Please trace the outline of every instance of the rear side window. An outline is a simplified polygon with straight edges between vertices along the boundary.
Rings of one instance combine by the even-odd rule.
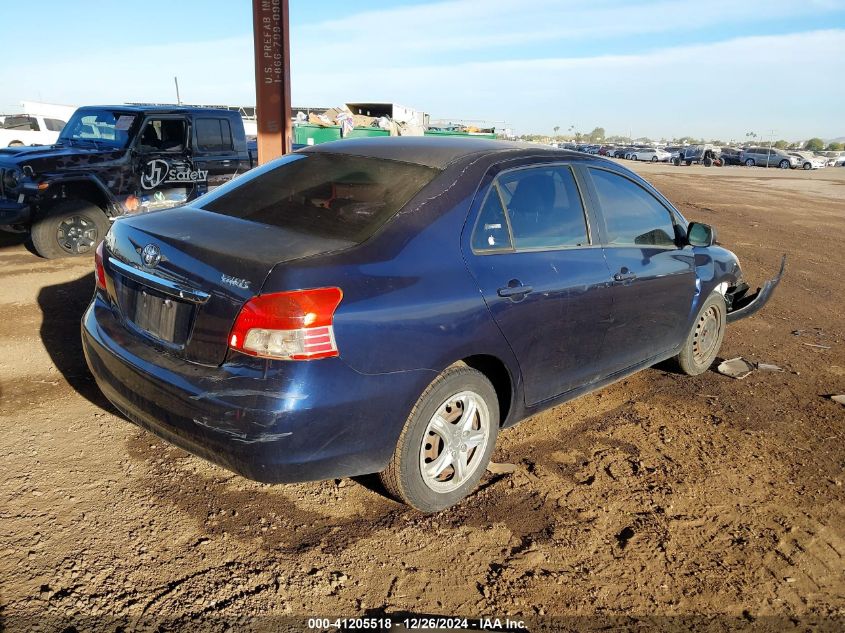
[[[490,189],[480,212],[472,240],[472,248],[476,251],[493,251],[507,249],[511,249],[512,245],[508,228],[508,224],[502,204],[498,186],[494,184]]]
[[[197,201],[197,206],[208,211],[292,230],[308,235],[361,242],[370,236],[401,209],[419,191],[441,172],[437,169],[410,163],[366,157],[321,152],[291,155],[279,163],[272,163],[249,173],[220,187]]]
[[[197,143],[197,148],[201,151],[215,152],[224,151],[231,151],[234,149],[229,121],[225,119],[215,119],[201,118],[195,120]]]
[[[45,125],[48,131],[61,132],[66,123],[65,121],[49,118],[45,118]]]
[[[605,170],[589,168],[590,174],[595,187],[607,230],[607,242],[609,246],[623,246],[675,248],[675,229],[670,212],[658,199],[634,182],[620,175]]]

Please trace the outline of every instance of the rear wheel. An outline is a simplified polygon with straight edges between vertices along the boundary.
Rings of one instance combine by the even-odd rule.
[[[690,331],[681,351],[675,358],[676,362],[683,373],[690,375],[698,375],[705,371],[711,366],[719,351],[725,334],[726,318],[726,304],[723,296],[718,293],[712,293],[704,303]]]
[[[652,157],[651,162],[658,162],[658,158],[656,155]]]
[[[709,157],[706,157],[703,162],[704,166],[707,167],[711,167],[713,164],[713,159]]]
[[[810,170],[812,167],[811,163],[807,162],[806,161],[803,165],[803,169],[806,170]]]
[[[790,164],[788,160],[784,159],[785,160],[781,160],[779,164],[779,168],[784,169],[788,169],[790,168]]]
[[[14,147],[23,146],[24,144],[22,141],[18,140],[12,140],[8,145],[8,147]]]
[[[109,229],[109,220],[100,208],[86,200],[64,200],[47,210],[46,214],[36,221],[31,228],[32,244],[38,254],[47,259],[77,256],[84,256],[92,254]]]
[[[457,503],[474,489],[484,472],[494,448],[499,426],[499,407],[495,391],[489,380],[481,373],[464,365],[456,365],[449,368],[436,378],[422,394],[408,417],[388,467],[380,475],[382,483],[391,495],[422,512],[436,512]]]

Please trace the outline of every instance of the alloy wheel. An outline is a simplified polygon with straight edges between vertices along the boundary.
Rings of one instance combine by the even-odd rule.
[[[474,474],[481,464],[490,436],[490,414],[484,399],[473,391],[463,391],[450,398],[440,406],[429,422],[424,434],[419,456],[421,475],[426,486],[438,493],[447,493],[457,489]]]

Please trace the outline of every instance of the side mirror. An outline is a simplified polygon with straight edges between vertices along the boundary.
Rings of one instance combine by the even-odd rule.
[[[708,247],[715,244],[716,238],[715,230],[709,225],[692,221],[688,226],[687,233],[687,243],[692,246],[697,247]]]

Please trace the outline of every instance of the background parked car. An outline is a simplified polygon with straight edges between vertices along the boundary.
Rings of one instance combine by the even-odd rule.
[[[723,165],[742,165],[741,156],[742,150],[737,148],[727,147],[721,147],[721,157]]]
[[[757,166],[766,167],[777,167],[783,169],[795,168],[799,166],[799,158],[779,149],[766,147],[750,147],[743,150],[741,156],[741,160],[743,164],[749,167]]]
[[[823,168],[828,166],[828,159],[823,156],[818,156],[808,151],[794,151],[789,154],[796,157],[801,161],[797,166],[805,170]]]
[[[631,153],[631,159],[633,160],[657,162],[665,162],[669,161],[671,157],[671,153],[659,148],[641,148]]]
[[[55,143],[66,122],[63,120],[36,115],[26,114],[15,114],[11,115],[0,116],[0,147],[11,147],[27,145],[49,145]]]
[[[816,156],[824,157],[827,161],[827,166],[833,167],[837,166],[841,167],[845,166],[845,151],[823,151],[821,152],[816,152]]]
[[[714,165],[721,166],[721,149],[711,144],[705,144],[701,145],[691,145],[680,150],[677,156],[673,155],[672,162],[676,165],[684,164],[688,166],[694,163],[699,163],[707,167]]]

